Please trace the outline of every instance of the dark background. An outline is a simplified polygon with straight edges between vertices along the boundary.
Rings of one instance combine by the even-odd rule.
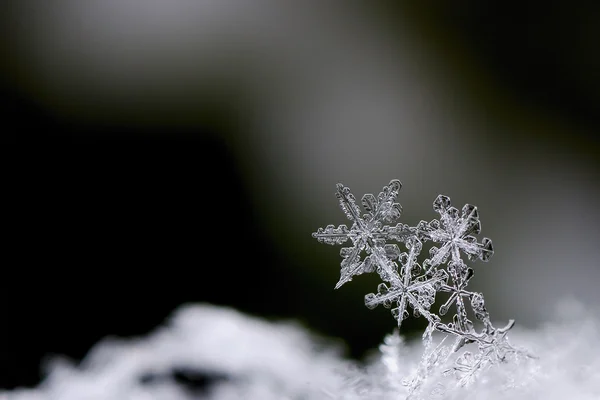
[[[219,75],[198,93],[168,103],[154,98],[178,94],[167,89],[177,78],[169,78],[158,90],[151,81],[141,95],[112,102],[109,89],[79,87],[77,79],[68,93],[55,89],[70,82],[69,77],[40,69],[28,57],[28,49],[36,47],[34,27],[48,16],[62,15],[46,2],[6,2],[3,13],[1,99],[5,169],[5,247],[0,288],[0,389],[36,385],[41,377],[40,362],[56,353],[80,360],[94,343],[108,335],[124,336],[143,335],[165,320],[178,305],[189,302],[205,302],[231,306],[259,317],[296,319],[317,332],[346,340],[349,356],[360,357],[375,346],[394,325],[386,310],[367,311],[361,304],[365,286],[374,289],[376,280],[365,276],[366,285],[353,291],[332,291],[338,275],[339,250],[313,242],[304,226],[291,224],[283,216],[291,213],[297,219],[309,218],[310,226],[345,223],[337,205],[330,182],[327,198],[320,198],[322,191],[311,194],[310,180],[278,187],[263,168],[261,153],[244,159],[247,144],[253,142],[253,132],[239,115],[240,104],[252,103],[261,91],[260,81],[249,91],[245,83]],[[463,1],[445,5],[352,5],[361,12],[352,15],[360,22],[363,11],[387,29],[392,44],[409,42],[419,52],[432,54],[444,63],[435,71],[453,71],[435,78],[459,83],[452,96],[479,104],[472,112],[507,125],[496,143],[509,159],[513,145],[544,151],[554,159],[581,162],[587,181],[579,171],[569,177],[583,180],[588,194],[597,193],[600,116],[600,58],[598,49],[600,6],[593,2],[487,2]],[[320,214],[313,208],[298,210],[287,202],[297,184],[329,209]],[[333,1],[322,11],[315,4],[316,15],[345,19],[344,6]],[[595,215],[586,219],[575,212],[567,218],[578,218],[591,229],[585,240],[596,242]],[[370,176],[373,193],[396,176]],[[505,206],[492,221],[502,222],[507,203],[489,201],[488,216],[494,206]],[[423,327],[418,320],[406,324],[407,332]],[[502,99],[519,98],[519,106]],[[418,193],[432,200],[437,193]],[[71,30],[87,32],[86,24]],[[359,22],[354,39],[361,40]],[[295,19],[295,11],[280,17]],[[235,62],[227,71],[236,71]]]

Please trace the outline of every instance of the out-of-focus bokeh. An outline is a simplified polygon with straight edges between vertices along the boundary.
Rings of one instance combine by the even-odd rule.
[[[600,306],[600,270],[597,253],[600,225],[599,197],[600,57],[598,50],[600,4],[520,1],[518,7],[500,2],[461,1],[444,4],[393,2],[323,2],[148,0],[13,0],[0,5],[2,120],[7,158],[5,191],[8,241],[2,271],[0,386],[7,388],[38,383],[44,359],[56,353],[79,359],[101,337],[138,335],[149,331],[181,303],[202,301],[231,306],[258,316],[298,320],[317,332],[346,341],[349,355],[360,358],[394,328],[388,309],[366,310],[362,297],[376,288],[377,277],[362,276],[334,292],[339,272],[339,248],[318,244],[310,234],[322,225],[347,223],[334,196],[336,182],[345,183],[357,197],[378,191],[393,178],[402,180],[403,223],[414,224],[437,217],[430,205],[439,193],[449,195],[456,205],[477,204],[483,224],[482,235],[493,239],[496,253],[488,264],[476,263],[472,286],[483,292],[494,320],[516,319],[518,324],[531,327],[548,319],[556,301],[570,295],[594,307]],[[411,320],[403,328],[419,331],[423,321]]]

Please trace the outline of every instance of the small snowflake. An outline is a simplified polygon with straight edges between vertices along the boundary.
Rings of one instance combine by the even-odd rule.
[[[440,307],[439,312],[441,316],[446,315],[451,305],[456,303],[456,313],[454,316],[454,325],[458,326],[461,331],[467,332],[473,330],[473,323],[468,319],[463,297],[470,298],[474,295],[472,292],[466,290],[469,281],[474,275],[473,269],[467,267],[461,260],[456,261],[450,261],[448,264],[448,270],[452,279],[452,284],[442,286],[441,291],[450,292],[450,296],[444,304]]]
[[[431,258],[425,261],[426,267],[434,267],[446,262],[450,255],[454,261],[460,260],[460,251],[467,254],[469,261],[476,257],[484,261],[488,261],[493,254],[493,248],[492,241],[487,238],[483,238],[482,243],[478,243],[476,237],[471,234],[480,234],[481,226],[477,209],[475,206],[468,204],[465,205],[460,213],[457,208],[451,206],[450,198],[440,194],[433,203],[434,210],[440,214],[440,220],[432,220],[428,225],[428,229],[426,229],[426,237],[431,240],[437,243],[442,243],[440,248],[432,247],[430,251]]]
[[[398,257],[402,267],[399,273],[397,264],[384,261],[378,270],[380,276],[386,283],[379,284],[377,293],[370,293],[365,296],[365,304],[370,310],[380,304],[389,309],[394,302],[398,306],[391,310],[400,327],[403,320],[409,317],[408,304],[413,308],[413,312],[416,317],[423,315],[431,324],[439,321],[439,317],[429,312],[430,307],[434,304],[437,291],[447,282],[448,276],[444,270],[437,271],[436,275],[431,277],[421,274],[422,270],[416,259],[422,248],[422,243],[416,239],[407,241],[408,253],[401,253]]]

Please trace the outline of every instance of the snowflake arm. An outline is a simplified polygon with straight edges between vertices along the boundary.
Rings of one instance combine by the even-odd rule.
[[[350,237],[350,233],[347,226],[342,224],[337,228],[333,225],[329,225],[324,228],[318,228],[317,232],[313,233],[313,237],[317,239],[319,242],[332,245],[341,244],[345,243]]]

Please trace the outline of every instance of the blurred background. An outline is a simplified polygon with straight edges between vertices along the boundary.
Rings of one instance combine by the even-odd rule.
[[[377,193],[394,177],[404,182],[398,200],[404,207],[403,223],[413,224],[438,217],[430,207],[438,193],[449,195],[457,207],[469,202],[479,207],[483,236],[493,239],[496,253],[488,264],[476,263],[471,287],[485,294],[490,314],[501,324],[511,317],[522,327],[534,327],[552,316],[555,301],[571,296],[598,310],[600,303],[600,268],[596,257],[599,236],[600,58],[598,50],[600,2],[522,1],[515,5],[497,1],[414,2],[177,0],[11,0],[0,5],[0,79],[5,168],[5,254],[0,282],[0,388],[37,385],[46,359],[58,353],[79,360],[92,345],[105,336],[127,337],[145,334],[164,321],[178,305],[195,301],[226,305],[263,318],[296,320],[315,332],[344,342],[349,357],[362,358],[396,325],[388,310],[364,308],[363,295],[376,290],[377,276],[362,276],[337,291],[332,290],[339,276],[339,248],[320,244],[310,236],[320,226],[347,223],[334,195],[336,182],[349,186],[358,199],[365,193]],[[422,330],[424,321],[411,319],[403,327],[408,334]]]

